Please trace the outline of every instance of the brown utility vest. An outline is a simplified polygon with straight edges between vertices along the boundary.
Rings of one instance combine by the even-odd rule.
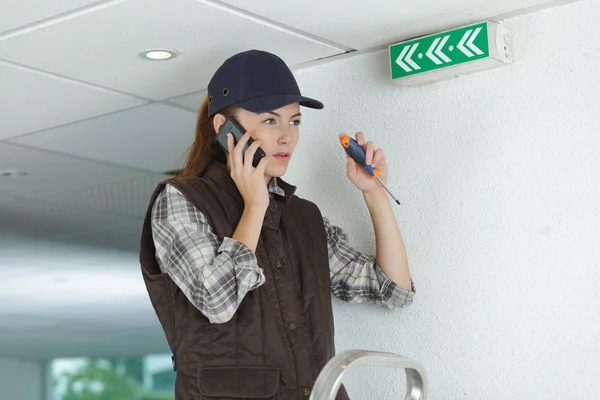
[[[224,324],[212,324],[186,297],[167,274],[161,273],[155,255],[150,219],[152,206],[167,182],[173,185],[206,216],[219,239],[232,236],[242,215],[244,205],[243,200],[225,165],[215,160],[202,176],[189,178],[174,178],[159,184],[150,201],[143,228],[140,255],[143,277],[153,306],[164,331],[172,353],[176,372],[175,396],[177,400],[218,399],[307,399],[319,372],[335,353],[327,242],[322,216],[315,204],[294,195],[295,188],[279,179],[279,184],[285,191],[285,197],[273,196],[265,216],[256,253],[258,264],[264,271],[266,283],[246,295],[232,319]],[[343,385],[335,400],[349,399]]]

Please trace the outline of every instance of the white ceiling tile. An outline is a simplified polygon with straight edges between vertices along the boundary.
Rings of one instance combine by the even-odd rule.
[[[11,277],[9,270],[8,277],[3,279],[0,285],[1,292],[0,297],[1,301],[0,314],[5,310],[14,313],[28,313],[35,312],[38,301],[43,302],[38,307],[47,309],[49,308],[75,310],[75,312],[68,311],[57,313],[57,317],[73,318],[85,316],[85,311],[101,313],[106,307],[117,306],[128,300],[132,301],[131,306],[123,309],[125,311],[150,305],[142,301],[147,300],[147,292],[142,278],[137,255],[133,253],[122,257],[120,269],[110,265],[104,269],[99,261],[104,260],[116,263],[108,257],[102,257],[97,253],[89,252],[90,260],[84,262],[84,266],[70,262],[79,258],[72,257],[60,268],[49,268],[44,271],[26,276]],[[114,252],[115,257],[121,253]],[[90,265],[94,260],[96,265]],[[35,296],[37,301],[31,301]]]
[[[57,240],[71,245],[78,245],[91,246],[98,248],[138,252],[140,248],[140,244],[143,220],[124,221],[120,221],[103,229],[86,233],[79,233],[65,237],[58,237]]]
[[[500,1],[478,0],[408,0],[400,2],[389,0],[355,1],[341,0],[311,0],[287,2],[284,8],[279,0],[223,0],[223,2],[279,22],[294,28],[355,49],[361,49],[389,44],[406,39],[451,28],[482,19],[546,3],[556,3],[552,0],[506,0]]]
[[[11,142],[43,149],[53,150],[91,159],[119,164],[161,173],[179,168],[184,160],[185,154],[195,137],[196,113],[159,103],[155,103],[146,106],[135,108],[29,135],[18,138]]]
[[[10,178],[0,177],[0,192],[4,196],[15,196],[33,198],[60,192],[73,190],[131,178],[144,176],[148,173],[136,171],[130,168],[120,167],[82,159],[65,155],[57,154],[6,143],[0,143],[0,171],[7,170],[14,170],[25,171],[29,175],[18,178]]]
[[[12,242],[17,245],[9,248],[3,246],[0,255],[0,268],[3,278],[0,282],[0,304],[4,304],[11,299],[6,298],[8,289],[2,289],[2,285],[6,285],[10,281],[14,283],[27,282],[26,275],[36,276],[31,280],[42,285],[46,282],[42,278],[42,274],[53,273],[55,278],[64,278],[61,272],[72,270],[97,272],[101,271],[106,275],[107,279],[116,274],[125,274],[129,277],[139,273],[139,258],[136,251],[123,251],[95,246],[87,246],[51,240],[47,238],[37,238],[21,236],[17,242],[14,238]],[[0,238],[4,239],[8,236],[0,232]],[[52,284],[63,284],[59,280]],[[122,226],[116,223],[115,227]]]
[[[105,90],[22,68],[0,61],[0,118],[2,122],[0,128],[0,140],[96,116],[139,105],[146,102],[137,98]],[[27,53],[20,49],[21,54]]]
[[[80,190],[65,192],[42,197],[40,200],[80,209],[86,209],[98,212],[106,212],[141,219],[145,217],[151,196],[159,182],[169,178],[170,176],[158,174],[149,174],[140,177],[88,187]]]
[[[223,60],[239,51],[255,48],[259,48],[277,53],[291,65],[340,53],[338,49],[262,23],[195,0],[129,0],[94,12],[46,26],[0,41],[0,53],[4,59],[129,93],[157,100],[162,100],[205,88],[210,77]],[[168,61],[147,61],[138,56],[140,52],[155,47],[172,48],[180,52],[180,56]]]
[[[11,251],[11,249],[15,249],[17,247],[21,247],[31,242],[31,238],[20,236],[13,233],[1,232],[0,230],[0,256],[7,254],[7,251]]]
[[[2,0],[2,11],[0,14],[0,33],[37,22],[63,13],[99,2],[98,0],[63,0],[59,1],[37,0]]]
[[[8,202],[0,204],[0,232],[42,238],[50,238],[55,236],[71,234],[80,234],[84,232],[92,232],[104,227],[117,226],[125,217],[111,214],[94,212],[61,205],[46,203],[35,200],[20,199],[14,202]]]
[[[197,112],[199,111],[207,92],[205,89],[200,91],[185,95],[169,99],[168,102],[177,104]]]

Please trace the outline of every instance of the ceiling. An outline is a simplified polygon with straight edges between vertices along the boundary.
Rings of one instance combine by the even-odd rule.
[[[566,2],[542,0],[456,0],[374,0],[367,2],[340,0],[308,0],[283,3],[275,0],[229,1],[176,0],[3,0],[0,6],[0,171],[15,170],[28,174],[19,178],[0,177],[0,348],[0,356],[47,358],[58,356],[136,354],[167,350],[141,280],[136,254],[141,223],[151,193],[166,171],[178,169],[193,137],[196,114],[211,74],[225,58],[237,52],[257,47],[278,54],[294,68],[302,68],[349,53],[358,53],[413,37],[496,16],[522,12]],[[141,51],[159,47],[176,49],[180,56],[168,61],[147,61],[138,56]]]

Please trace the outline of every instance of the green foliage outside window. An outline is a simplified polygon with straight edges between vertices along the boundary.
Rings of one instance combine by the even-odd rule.
[[[78,366],[62,373],[58,373],[53,370],[54,394],[54,400],[174,400],[174,392],[175,372],[171,369],[164,369],[147,372],[144,358],[120,358],[102,359],[93,358],[89,359],[78,359]]]

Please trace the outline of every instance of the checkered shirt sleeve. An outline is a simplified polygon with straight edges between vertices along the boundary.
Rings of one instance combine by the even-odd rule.
[[[242,243],[226,236],[220,244],[206,217],[172,185],[167,185],[156,200],[152,210],[152,230],[158,264],[163,272],[167,273],[190,301],[196,307],[213,323],[223,323],[229,321],[235,313],[239,305],[247,293],[263,284],[265,279],[262,269],[258,267],[256,256],[249,248]]]
[[[411,291],[405,290],[388,278],[377,263],[375,257],[361,252],[348,245],[348,234],[338,226],[332,225],[328,219],[324,217],[325,227],[327,234],[332,295],[344,301],[352,303],[359,303],[370,302],[386,306],[391,309],[411,304],[414,296],[414,284]]]

